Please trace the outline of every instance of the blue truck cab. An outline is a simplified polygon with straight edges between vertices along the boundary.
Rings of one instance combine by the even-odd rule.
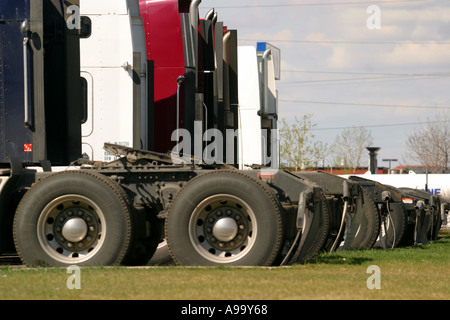
[[[47,159],[54,165],[63,165],[78,158],[81,152],[81,143],[80,139],[82,110],[81,103],[81,89],[79,63],[79,43],[77,39],[77,30],[70,30],[66,23],[68,2],[57,0],[2,0],[0,4],[0,155],[0,165],[7,166],[12,160],[31,165]]]

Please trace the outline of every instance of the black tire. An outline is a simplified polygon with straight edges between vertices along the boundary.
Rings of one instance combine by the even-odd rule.
[[[326,197],[328,205],[326,209],[329,213],[322,218],[324,227],[321,229],[321,233],[327,232],[327,237],[324,245],[323,246],[323,251],[329,252],[332,248],[338,234],[342,217],[343,207],[343,200],[336,197]],[[328,223],[328,232],[326,229]],[[342,239],[337,242],[341,243]]]
[[[19,205],[15,215],[13,232],[16,249],[25,265],[32,266],[103,265],[118,265],[125,259],[130,247],[132,236],[132,219],[129,206],[123,196],[123,191],[117,183],[99,174],[85,171],[69,171],[53,174],[34,185],[25,195]]]
[[[166,266],[173,265],[174,263],[171,253],[170,253],[168,245],[166,240],[165,239],[159,243],[155,252],[148,263],[148,265],[153,266]]]
[[[429,236],[430,240],[435,241],[439,238],[438,237],[442,224],[442,220],[440,211],[438,211],[434,213],[433,218],[432,216],[433,221],[432,225],[430,229]]]
[[[146,265],[154,255],[159,242],[160,227],[159,222],[154,213],[148,208],[143,208],[137,209],[132,207],[131,202],[127,201],[130,209],[132,220],[132,238],[128,254],[121,263],[128,266],[139,266]],[[123,198],[128,200],[129,198],[124,192]]]
[[[156,249],[150,260],[148,261],[147,265],[152,266],[165,266],[174,265],[172,257],[169,250],[167,242],[164,236],[164,230],[165,220],[158,219],[157,225],[158,227],[158,233]]]
[[[177,265],[216,265],[267,266],[272,265],[280,250],[283,239],[283,229],[279,203],[270,189],[264,184],[239,171],[227,171],[223,170],[207,173],[194,178],[181,189],[171,204],[166,222],[166,237],[173,259]]]

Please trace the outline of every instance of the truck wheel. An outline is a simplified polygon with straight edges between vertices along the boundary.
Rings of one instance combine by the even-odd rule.
[[[166,222],[166,237],[170,251],[176,263],[180,265],[230,265],[263,266],[272,265],[279,252],[283,239],[283,230],[279,203],[269,188],[262,183],[238,171],[218,171],[204,174],[193,179],[182,188],[171,204]]]
[[[159,238],[156,235],[159,234],[158,227],[151,216],[151,213],[147,213],[147,209],[143,208],[133,208],[131,202],[128,202],[130,210],[132,223],[132,237],[127,255],[121,262],[122,265],[131,266],[142,266],[147,264],[154,254],[157,248]],[[129,200],[128,196],[124,194],[124,199]]]
[[[75,264],[80,265],[111,265],[120,264],[127,254],[131,242],[132,220],[129,208],[122,196],[121,188],[113,181],[99,174],[83,171],[69,171],[51,175],[39,182],[27,192],[20,203],[16,212],[13,231],[16,248],[23,262],[30,266],[63,266]]]
[[[153,255],[149,261],[148,261],[147,265],[152,266],[163,266],[174,265],[173,260],[169,250],[167,242],[164,235],[165,229],[164,231],[165,220],[160,220],[157,222],[158,228],[158,236],[157,247]]]
[[[156,251],[148,263],[148,265],[153,266],[164,266],[173,265],[173,259],[170,253],[167,242],[164,238],[158,245]]]

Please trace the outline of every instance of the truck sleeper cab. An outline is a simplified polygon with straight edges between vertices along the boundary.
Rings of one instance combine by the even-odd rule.
[[[278,156],[276,136],[276,109],[272,107],[272,120],[268,121],[258,115],[266,104],[276,105],[274,66],[278,62],[269,55],[264,63],[271,72],[265,79],[261,72],[263,51],[258,53],[253,46],[243,50],[236,48],[235,32],[226,29],[213,13],[198,22],[197,30],[193,26],[190,10],[198,10],[195,3],[172,1],[148,1],[108,2],[107,13],[102,2],[81,1],[81,14],[83,21],[87,20],[89,31],[81,40],[81,75],[85,89],[86,115],[83,125],[83,153],[86,158],[98,161],[107,161],[113,158],[103,150],[103,142],[109,142],[125,146],[165,153],[172,151],[178,142],[174,134],[177,129],[186,130],[191,137],[190,154],[195,153],[195,139],[200,140],[202,158],[211,137],[206,130],[219,130],[225,140],[227,136],[226,129],[232,130],[234,148],[223,149],[223,158],[217,160],[245,169],[247,165],[269,163],[273,145],[274,155]],[[262,128],[270,135],[264,134],[265,139],[271,138],[270,131],[274,132],[272,141],[262,141]],[[265,103],[265,91],[271,92],[272,101]],[[133,57],[140,57],[139,63],[132,64]],[[200,130],[196,132],[195,121],[200,124]],[[234,52],[229,57],[224,57],[224,52]],[[233,126],[224,125],[225,119]],[[277,166],[278,162],[275,157],[273,167]],[[247,68],[241,72],[236,72],[240,68]],[[227,157],[227,151],[235,154]],[[198,31],[198,38],[193,37]]]
[[[143,149],[148,149],[148,122],[147,65],[145,40],[142,20],[139,13],[138,1],[89,1],[82,0],[80,4],[80,14],[88,31],[80,38],[81,66],[82,83],[85,85],[84,98],[86,105],[86,116],[83,120],[82,131],[83,153],[87,159],[108,161],[112,159],[111,155],[103,150],[103,143],[108,142]]]

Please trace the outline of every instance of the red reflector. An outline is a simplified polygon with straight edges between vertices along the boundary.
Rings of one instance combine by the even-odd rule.
[[[24,144],[24,152],[32,152],[32,144]]]
[[[270,172],[259,172],[258,174],[258,178],[263,179],[273,179],[274,177],[274,173]]]

